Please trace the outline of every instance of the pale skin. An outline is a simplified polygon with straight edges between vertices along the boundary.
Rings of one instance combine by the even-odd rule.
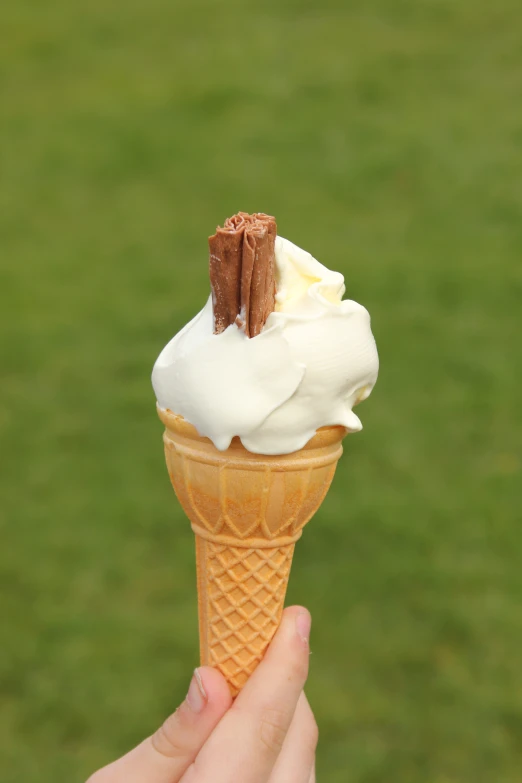
[[[238,783],[315,783],[315,753],[318,737],[317,726],[303,689],[308,675],[309,653],[310,613],[302,607],[290,607],[284,611],[281,624],[263,660],[234,702],[231,697],[227,683],[218,671],[210,667],[200,667],[194,674],[185,700],[154,734],[124,756],[93,774],[86,783]]]

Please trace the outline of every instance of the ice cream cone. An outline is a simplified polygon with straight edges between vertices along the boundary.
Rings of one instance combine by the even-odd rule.
[[[260,661],[278,626],[283,608],[295,543],[301,535],[302,529],[319,507],[331,484],[347,430],[339,426],[321,428],[302,450],[287,455],[269,456],[250,453],[236,437],[226,451],[219,452],[210,440],[199,435],[194,427],[172,412],[158,408],[159,415],[166,428],[164,435],[166,462],[174,490],[191,523],[196,539],[198,597],[201,664],[217,667],[226,678],[235,697]]]

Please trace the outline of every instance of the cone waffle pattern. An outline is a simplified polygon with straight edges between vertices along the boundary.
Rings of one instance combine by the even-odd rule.
[[[205,662],[218,668],[226,675],[234,695],[240,690],[261,659],[265,648],[269,643],[277,626],[284,601],[292,559],[294,544],[266,549],[253,549],[229,547],[197,538],[198,555],[205,567],[204,579],[206,583],[203,591],[207,596],[207,622],[201,630]]]
[[[300,537],[302,528],[315,512],[329,489],[342,448],[341,441],[347,430],[341,427],[329,427],[319,431],[303,449],[293,454],[277,456],[256,455],[248,452],[236,438],[226,452],[219,452],[208,439],[201,437],[191,425],[168,411],[158,412],[166,427],[164,438],[166,459],[170,477],[177,496],[191,522],[196,539],[201,664],[216,666],[227,678],[234,696],[240,690],[261,659],[280,622],[296,539]]]

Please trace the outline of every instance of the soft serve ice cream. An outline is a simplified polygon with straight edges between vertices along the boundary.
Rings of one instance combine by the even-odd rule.
[[[159,406],[182,416],[221,450],[227,449],[233,437],[238,436],[245,448],[254,453],[272,455],[294,452],[302,448],[321,426],[340,425],[351,431],[359,431],[363,426],[352,408],[370,395],[377,378],[379,362],[368,311],[353,300],[342,300],[345,290],[343,275],[326,268],[308,253],[279,235],[275,239],[275,307],[258,333],[249,338],[244,331],[244,307],[237,318],[219,333],[215,333],[216,298],[211,296],[200,313],[169,342],[160,354],[153,369],[152,382]]]

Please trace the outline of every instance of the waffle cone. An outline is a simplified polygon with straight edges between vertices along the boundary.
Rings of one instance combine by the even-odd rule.
[[[342,427],[324,427],[302,449],[289,455],[268,456],[253,454],[245,449],[236,437],[225,452],[218,451],[210,440],[199,435],[194,427],[172,412],[158,409],[160,418],[166,427],[164,438],[166,462],[173,487],[196,535],[196,550],[201,664],[214,666],[223,672],[235,697],[259,663],[278,626],[283,608],[295,544],[306,524],[321,504],[332,482],[346,430]]]

